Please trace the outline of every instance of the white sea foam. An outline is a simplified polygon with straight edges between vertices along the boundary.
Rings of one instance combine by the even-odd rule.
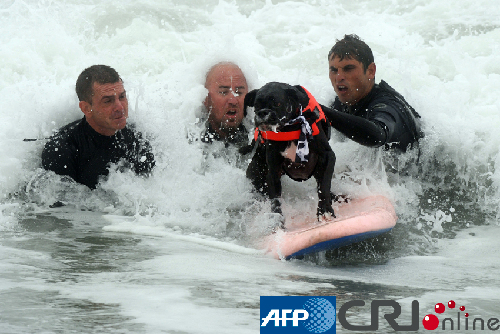
[[[184,330],[181,323],[169,326],[159,320],[161,306],[175,302],[179,307],[169,309],[176,318],[193,309],[201,311],[203,320],[193,333],[224,332],[212,325],[223,319],[215,306],[217,300],[231,310],[234,321],[226,327],[229,333],[255,330],[249,319],[258,318],[256,310],[239,306],[258,303],[253,296],[276,291],[281,294],[307,293],[326,282],[329,276],[378,284],[406,285],[421,289],[428,281],[422,271],[429,265],[457,277],[435,287],[445,295],[447,282],[453,289],[464,289],[463,296],[481,295],[481,306],[487,308],[487,289],[498,284],[497,276],[484,260],[477,264],[474,278],[463,273],[465,265],[454,268],[437,265],[474,255],[459,249],[450,238],[473,249],[479,239],[466,234],[475,224],[485,229],[498,226],[500,207],[500,100],[497,95],[500,85],[500,14],[497,1],[385,0],[372,1],[320,0],[151,1],[9,0],[0,4],[0,231],[5,232],[2,241],[30,249],[31,241],[21,242],[16,238],[48,237],[49,242],[42,252],[50,252],[64,233],[21,234],[27,224],[15,225],[26,217],[46,212],[54,200],[62,200],[71,208],[135,217],[137,225],[105,221],[106,233],[126,232],[147,244],[160,255],[136,266],[138,272],[125,287],[120,284],[128,275],[108,273],[78,277],[89,282],[72,283],[71,262],[61,265],[57,256],[44,258],[38,271],[28,275],[44,290],[57,291],[65,296],[122,305],[123,313],[134,317],[154,331]],[[278,264],[245,252],[241,245],[246,223],[260,221],[264,226],[269,204],[255,201],[241,161],[236,153],[215,144],[205,156],[201,142],[190,143],[187,136],[201,130],[197,123],[206,91],[203,85],[207,68],[223,59],[237,62],[246,74],[252,89],[274,80],[305,86],[323,105],[331,102],[335,95],[328,78],[327,53],[336,40],[349,33],[356,33],[372,47],[377,65],[376,81],[384,80],[401,92],[422,116],[424,133],[418,167],[411,152],[394,162],[409,173],[393,174],[382,162],[386,153],[357,145],[334,132],[331,143],[337,157],[336,176],[332,183],[334,192],[358,196],[383,193],[394,201],[399,218],[394,234],[395,259],[387,267],[335,270],[297,263]],[[151,178],[144,179],[113,167],[109,178],[95,191],[62,182],[59,177],[40,169],[40,154],[46,137],[58,128],[82,116],[74,90],[75,79],[85,67],[99,63],[112,66],[122,75],[129,98],[130,119],[150,140],[158,162]],[[316,197],[314,180],[298,183],[284,179],[284,215],[315,213]],[[176,238],[197,233],[214,245],[233,249],[229,252]],[[22,266],[35,253],[14,253],[5,245],[0,254],[18,256],[17,265]],[[13,321],[0,329],[16,328],[16,332],[29,332],[30,325]],[[156,286],[149,291],[141,281],[150,280],[167,287],[161,296]],[[477,234],[485,244],[495,244],[497,234]],[[95,217],[73,222],[74,228],[94,225]],[[60,278],[49,268],[61,266],[69,271]],[[192,287],[198,284],[209,286],[207,296]],[[46,297],[25,293],[36,299],[40,311]],[[46,282],[64,280],[59,289]],[[159,278],[173,272],[174,278],[167,282]],[[485,248],[477,250],[493,262]],[[191,283],[182,289],[179,282],[186,279]],[[65,310],[64,303],[55,305],[55,310]],[[422,298],[432,303],[431,292]],[[209,272],[206,281],[197,276]],[[228,289],[225,279],[236,285]],[[140,299],[145,312],[136,307]],[[86,240],[84,230],[77,240]],[[11,271],[11,262],[1,264]],[[39,139],[25,143],[24,138]],[[435,256],[421,257],[437,251]]]

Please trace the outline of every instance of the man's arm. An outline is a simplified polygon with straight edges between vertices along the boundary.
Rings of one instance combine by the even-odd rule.
[[[139,132],[137,142],[137,146],[136,160],[134,163],[134,169],[136,174],[141,175],[146,175],[150,174],[155,165],[155,160],[154,155],[152,152],[152,148],[150,144],[147,140],[143,139],[141,134]]]
[[[46,144],[42,152],[42,165],[44,169],[52,171],[59,175],[65,175],[69,176],[75,180],[77,179],[77,172],[75,158],[71,149],[67,144],[60,139],[51,138]]]
[[[362,117],[352,115],[338,111],[335,109],[322,106],[323,110],[331,125],[334,128],[352,140],[362,145],[370,147],[378,147],[386,143],[388,136],[388,129],[384,122],[376,120],[368,120]]]

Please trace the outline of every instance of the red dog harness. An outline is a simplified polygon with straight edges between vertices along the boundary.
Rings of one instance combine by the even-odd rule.
[[[258,141],[259,133],[262,140],[281,141],[286,141],[299,140],[302,130],[298,130],[282,132],[266,131],[261,131],[256,127],[254,134],[254,139]],[[311,126],[313,136],[319,135],[319,129],[317,123],[322,120],[326,120],[325,115],[320,105],[309,91],[302,87],[308,96],[309,102],[306,108],[301,111],[301,114],[307,111],[314,112],[317,107],[319,113],[319,117]]]

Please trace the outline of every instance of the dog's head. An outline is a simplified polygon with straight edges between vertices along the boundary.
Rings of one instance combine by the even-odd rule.
[[[300,115],[300,111],[308,105],[308,96],[300,86],[292,86],[285,83],[271,82],[258,89],[250,92],[246,94],[244,102],[245,111],[247,107],[254,107],[255,111],[255,126],[262,131],[279,131],[284,127],[286,123],[294,119]]]

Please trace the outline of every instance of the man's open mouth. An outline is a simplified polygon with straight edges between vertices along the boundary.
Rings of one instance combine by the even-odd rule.
[[[338,85],[337,88],[339,92],[346,92],[348,90],[347,86],[343,85]]]
[[[229,110],[226,112],[226,116],[231,117],[235,117],[237,113],[237,111],[235,110]]]

